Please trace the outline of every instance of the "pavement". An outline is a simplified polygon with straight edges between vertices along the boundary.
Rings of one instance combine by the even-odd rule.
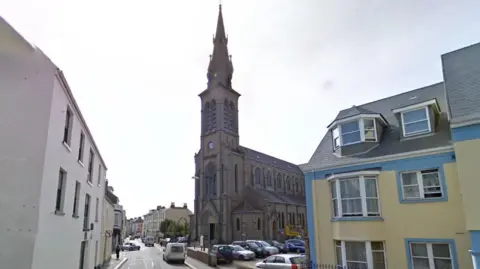
[[[108,269],[172,269],[191,269],[185,264],[168,264],[162,260],[162,252],[161,248],[157,245],[154,247],[146,247],[139,239],[134,242],[142,247],[137,251],[123,251],[121,255],[127,259],[122,266],[117,268],[112,266],[112,268],[108,267]],[[200,268],[192,268],[195,269],[207,269],[202,267]]]

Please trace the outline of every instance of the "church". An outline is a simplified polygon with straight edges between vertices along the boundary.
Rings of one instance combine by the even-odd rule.
[[[191,238],[197,239],[202,235],[213,243],[229,243],[234,240],[261,239],[282,239],[297,232],[301,235],[306,226],[305,191],[304,176],[299,166],[252,149],[239,145],[239,93],[232,88],[233,63],[227,47],[228,41],[225,31],[221,5],[220,4],[213,49],[208,68],[208,88],[199,94],[201,101],[201,148],[195,155],[195,212],[191,217]]]

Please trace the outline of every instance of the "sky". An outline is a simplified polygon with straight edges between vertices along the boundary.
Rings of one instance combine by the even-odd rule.
[[[0,14],[27,39],[42,49],[64,72],[108,167],[108,179],[127,212],[127,217],[141,216],[157,206],[187,203],[193,211],[195,170],[193,156],[200,148],[200,101],[198,94],[206,88],[206,73],[218,12],[218,0],[135,0],[82,0],[0,0]],[[223,13],[234,67],[233,88],[241,94],[239,109],[240,140],[243,145],[297,164],[307,162],[327,130],[327,126],[340,110],[388,96],[426,86],[442,80],[441,54],[472,44],[480,42],[480,0],[412,0],[392,1],[370,0],[355,1],[319,0],[223,0]]]

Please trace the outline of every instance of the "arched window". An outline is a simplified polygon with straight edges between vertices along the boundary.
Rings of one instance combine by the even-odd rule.
[[[237,113],[233,101],[230,101],[230,121],[231,129],[234,131],[238,130],[237,129],[236,115]]]
[[[238,191],[238,169],[237,164],[235,164],[234,169],[234,187],[236,194]]]
[[[299,192],[299,180],[297,179],[295,179],[295,192]]]
[[[255,184],[260,185],[261,183],[261,171],[259,167],[258,166],[255,170],[254,175],[254,180]]]
[[[216,102],[217,101],[213,100],[211,102],[211,129],[212,131],[216,129],[217,125],[217,115],[216,106]]]
[[[239,231],[240,231],[240,220],[238,217],[236,220],[236,230]]]
[[[272,187],[272,175],[271,171],[268,171],[267,174],[267,187]]]
[[[261,230],[261,221],[259,217],[257,220],[257,230]]]
[[[230,129],[229,117],[230,113],[229,108],[229,103],[227,99],[225,99],[224,102],[223,109],[224,113],[223,118],[224,128],[228,130]]]
[[[205,171],[205,179],[208,189],[208,194],[212,195],[216,195],[217,193],[216,174],[216,168],[214,164],[210,162],[210,163],[207,164]]]
[[[212,128],[211,117],[211,110],[210,103],[206,103],[205,106],[204,116],[205,126],[205,133],[210,132]]]
[[[280,174],[277,175],[276,186],[277,184],[276,188],[278,189],[282,189],[282,178]]]
[[[289,192],[291,190],[291,186],[290,183],[291,185],[290,181],[290,177],[287,177],[286,180],[286,184],[285,182],[286,186],[286,188]]]

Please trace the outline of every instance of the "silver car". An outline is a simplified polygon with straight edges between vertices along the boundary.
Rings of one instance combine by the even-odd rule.
[[[255,253],[249,250],[247,250],[238,245],[230,245],[232,248],[232,252],[235,259],[242,260],[251,260],[255,259],[256,256]]]
[[[276,254],[278,255],[273,255],[256,264],[257,269],[258,268],[267,269],[283,269],[302,268],[304,264],[305,266],[306,260],[306,259],[304,255],[292,254]]]
[[[256,243],[261,245],[262,246],[264,250],[268,252],[268,255],[274,255],[279,253],[279,249],[273,246],[264,241],[255,241]]]

